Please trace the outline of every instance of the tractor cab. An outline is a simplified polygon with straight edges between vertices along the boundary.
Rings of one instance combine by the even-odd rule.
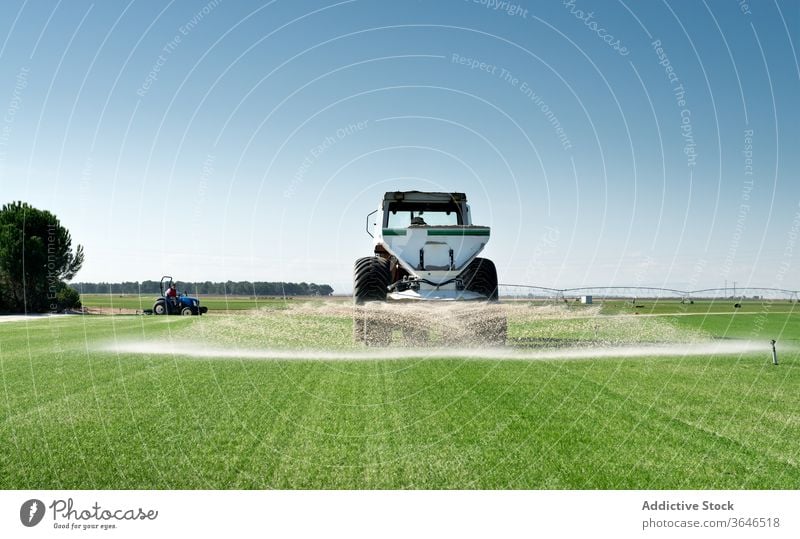
[[[162,276],[160,283],[160,297],[156,299],[153,308],[153,313],[157,315],[182,315],[186,316],[207,314],[208,308],[205,306],[201,306],[198,298],[188,296],[185,291],[172,297],[168,296],[167,292],[173,286],[174,282],[171,276]]]

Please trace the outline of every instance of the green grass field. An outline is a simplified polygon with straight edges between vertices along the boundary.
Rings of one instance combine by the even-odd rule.
[[[688,349],[699,339],[743,339],[764,342],[764,352],[728,355],[553,360],[436,358],[417,351],[403,359],[372,359],[320,361],[195,357],[181,354],[182,346],[351,350],[351,320],[342,301],[326,311],[323,302],[297,302],[289,306],[249,313],[199,317],[73,316],[0,324],[0,489],[474,488],[510,489],[797,489],[800,485],[800,312],[790,304],[756,305],[719,315],[722,305],[694,304],[690,314],[680,304],[663,302],[648,312],[660,316],[622,315],[628,306],[608,304],[575,317],[559,315],[509,319],[509,346],[521,350],[540,337],[598,346],[602,343],[679,342]],[[105,347],[120,343],[162,343],[164,352],[116,353]],[[781,365],[771,366],[767,340],[777,338]]]

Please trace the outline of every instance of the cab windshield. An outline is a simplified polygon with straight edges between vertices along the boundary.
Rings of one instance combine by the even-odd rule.
[[[404,212],[389,213],[388,228],[404,228],[409,227],[412,223],[419,226],[435,226],[458,225],[458,215],[454,212],[418,211]]]
[[[428,205],[428,207],[421,207],[418,205],[404,204],[400,202],[398,203],[390,204],[386,226],[389,228],[405,228],[411,226],[446,226],[463,225],[463,220],[458,204],[444,204]]]

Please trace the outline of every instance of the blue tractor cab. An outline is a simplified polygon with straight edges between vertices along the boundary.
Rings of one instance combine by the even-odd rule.
[[[166,297],[166,292],[173,283],[172,276],[162,276],[160,283],[160,297],[155,301],[152,312],[156,315],[182,315],[186,316],[195,315],[201,315],[207,313],[208,307],[200,305],[199,299],[193,297],[189,297],[185,292],[174,298],[170,298]]]

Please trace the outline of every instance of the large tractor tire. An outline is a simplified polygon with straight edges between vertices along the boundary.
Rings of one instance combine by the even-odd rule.
[[[497,272],[494,264],[491,260],[482,258],[475,258],[470,264],[464,273],[463,281],[466,289],[475,292],[479,293],[487,297],[490,302],[497,302],[499,298]]]
[[[354,266],[354,300],[355,304],[354,319],[354,340],[369,346],[380,346],[389,344],[391,340],[391,328],[383,313],[373,311],[365,306],[366,303],[386,301],[387,295],[387,289],[390,283],[389,261],[378,257],[366,257],[357,260]]]
[[[153,313],[156,315],[166,315],[167,313],[167,309],[166,305],[164,301],[157,301],[154,305],[153,309]]]
[[[372,301],[385,301],[387,297],[387,289],[390,284],[390,277],[389,264],[388,260],[375,256],[362,258],[357,260],[354,266],[354,300],[357,305]]]

